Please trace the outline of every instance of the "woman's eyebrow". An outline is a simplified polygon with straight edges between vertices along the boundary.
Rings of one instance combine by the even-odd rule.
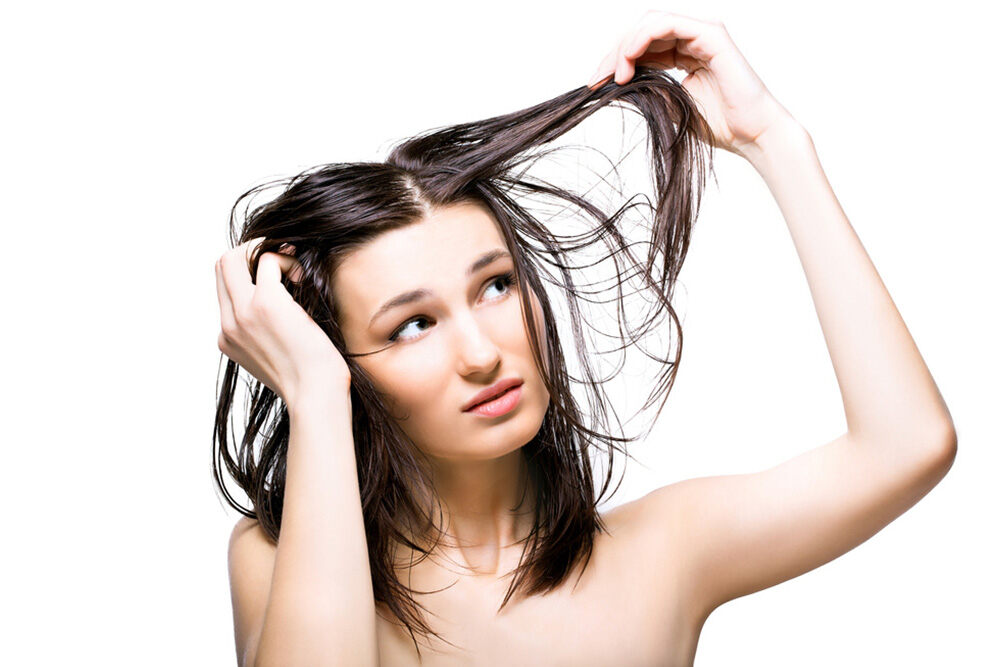
[[[388,300],[379,307],[369,322],[369,329],[376,319],[393,308],[404,305],[432,296],[434,292],[426,288],[419,288],[398,295]],[[474,261],[467,270],[467,276],[471,277],[477,272],[489,265],[505,257],[510,257],[510,253],[503,249],[495,249],[486,252]]]

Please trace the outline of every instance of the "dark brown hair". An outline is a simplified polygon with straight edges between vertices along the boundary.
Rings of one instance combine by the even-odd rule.
[[[538,433],[521,448],[537,493],[534,527],[500,610],[522,585],[529,596],[559,587],[581,558],[588,565],[597,531],[606,529],[596,508],[610,487],[615,450],[629,456],[623,445],[641,436],[625,436],[617,413],[612,409],[620,436],[612,435],[604,378],[597,377],[590,359],[635,345],[657,366],[656,380],[642,411],[662,397],[656,421],[674,381],[684,339],[670,297],[686,255],[705,182],[705,154],[712,174],[712,132],[685,89],[664,70],[641,66],[624,86],[609,81],[593,91],[584,86],[514,113],[426,132],[395,145],[385,161],[328,164],[250,189],[238,198],[230,218],[230,242],[234,246],[253,238],[265,237],[250,263],[254,276],[259,255],[292,243],[305,278],[295,284],[283,277],[287,289],[330,338],[350,366],[354,442],[374,594],[405,625],[419,653],[415,632],[442,638],[426,624],[413,592],[396,577],[393,545],[404,544],[426,556],[431,550],[419,543],[434,532],[433,509],[422,500],[434,497],[417,449],[404,436],[372,382],[345,349],[330,282],[343,258],[384,232],[421,221],[432,209],[460,202],[477,202],[495,217],[513,257],[522,310],[533,354],[552,399]],[[246,516],[256,518],[267,535],[277,542],[281,521],[290,417],[280,398],[251,375],[243,436],[230,442],[230,424],[240,367],[228,358],[218,397],[213,440],[213,474],[226,502]],[[630,201],[615,211],[606,211],[585,196],[530,175],[528,169],[560,148],[540,149],[611,103],[640,114],[647,131],[654,203]],[[598,353],[586,348],[579,303],[597,303],[572,275],[595,264],[573,265],[569,257],[599,243],[606,244],[615,267],[610,286],[617,291],[618,338],[623,346]],[[538,199],[576,210],[575,219],[592,222],[582,233],[562,234],[533,214],[527,202]],[[676,358],[660,358],[637,345],[666,311],[677,330]],[[638,279],[638,293],[651,296],[656,308],[637,325],[631,326],[621,305],[623,284]],[[649,211],[645,258],[636,259],[624,228],[628,211],[644,207]],[[568,322],[583,378],[569,374],[558,323]],[[557,319],[542,283],[543,276],[565,300],[569,316]],[[609,467],[597,494],[591,460],[595,450],[606,453]],[[545,336],[539,338],[525,287],[538,296],[545,318]],[[249,497],[253,508],[243,508],[227,489],[223,468]],[[277,184],[283,189],[275,198],[251,210],[250,198]],[[583,411],[571,391],[573,382],[582,387],[591,410]],[[546,341],[548,364],[544,369],[536,339]]]

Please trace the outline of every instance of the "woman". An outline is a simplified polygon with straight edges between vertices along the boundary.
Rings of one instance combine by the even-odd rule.
[[[956,437],[950,414],[887,292],[826,181],[808,134],[773,97],[748,65],[722,25],[664,12],[649,12],[599,67],[591,84],[520,112],[427,133],[396,146],[385,163],[331,165],[294,177],[273,201],[252,210],[216,269],[222,325],[219,348],[230,358],[220,398],[216,431],[216,478],[227,499],[245,515],[233,530],[229,554],[237,652],[241,664],[456,664],[691,665],[704,620],[720,604],[800,575],[854,548],[908,509],[943,477],[955,457]],[[761,473],[685,479],[600,515],[591,466],[591,447],[600,439],[610,457],[628,438],[609,435],[606,398],[590,364],[576,305],[595,292],[579,289],[570,256],[601,241],[611,244],[618,298],[633,272],[660,307],[626,336],[630,348],[664,311],[678,324],[669,297],[688,248],[703,176],[701,151],[719,147],[745,158],[766,181],[785,217],[808,281],[845,403],[847,434]],[[632,205],[608,214],[580,195],[527,176],[524,166],[546,155],[532,152],[615,100],[635,106],[648,125],[655,196],[647,257],[637,262],[621,228]],[[555,312],[541,281],[544,276],[564,295],[592,416],[577,406]],[[598,223],[584,233],[559,236],[521,205],[530,196],[551,196]],[[244,436],[230,454],[228,424],[240,366],[256,377]],[[663,370],[645,407],[668,395],[681,352],[672,360],[656,358]],[[254,503],[243,509],[225,489],[222,465]],[[689,73],[680,86],[663,72],[670,67]]]

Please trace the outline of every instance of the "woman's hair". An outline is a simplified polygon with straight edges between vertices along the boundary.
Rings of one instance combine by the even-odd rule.
[[[684,338],[670,296],[687,252],[705,181],[705,151],[712,174],[712,132],[685,89],[663,70],[639,66],[633,78],[623,86],[610,81],[593,91],[584,86],[514,113],[425,132],[395,145],[385,162],[334,163],[252,188],[238,198],[230,216],[230,242],[235,246],[256,237],[265,238],[249,262],[254,276],[259,255],[292,244],[304,278],[297,283],[281,278],[293,297],[327,334],[349,366],[355,453],[375,601],[384,603],[405,626],[419,653],[415,632],[444,639],[426,624],[413,592],[396,577],[394,546],[401,543],[427,556],[442,536],[433,520],[435,495],[420,452],[391,417],[386,401],[345,347],[330,282],[344,257],[386,232],[422,221],[436,208],[458,203],[476,203],[496,219],[515,264],[515,282],[536,294],[545,317],[545,337],[539,337],[526,289],[518,289],[533,355],[551,398],[538,433],[521,448],[536,491],[534,522],[522,558],[500,610],[520,587],[529,596],[559,587],[581,558],[586,569],[598,530],[606,530],[596,508],[610,487],[615,451],[639,437],[626,437],[612,408],[621,436],[612,435],[604,378],[597,377],[590,360],[599,356],[585,345],[579,302],[600,303],[572,277],[574,271],[590,272],[595,263],[573,264],[571,256],[604,242],[615,267],[610,279],[616,295],[619,351],[639,342],[665,310],[678,330],[676,358],[661,358],[642,350],[660,369],[642,411],[662,397],[657,419],[673,384]],[[244,433],[230,443],[231,419],[240,367],[228,358],[218,397],[213,437],[213,475],[227,503],[244,515],[257,519],[268,537],[277,542],[281,522],[290,416],[279,396],[249,376]],[[529,175],[528,168],[561,149],[546,146],[613,101],[627,103],[642,116],[647,132],[655,204],[630,202],[610,213],[581,194]],[[527,204],[534,197],[575,211],[574,220],[593,221],[581,233],[557,233],[556,224],[543,224]],[[636,326],[623,325],[622,284],[638,277],[640,293],[650,295],[656,308]],[[645,258],[635,258],[624,229],[627,212],[642,206],[651,211]],[[568,322],[583,379],[570,374],[560,338],[559,322]],[[591,460],[594,450],[608,454],[608,468],[598,495]],[[565,300],[569,316],[557,317],[542,282],[543,276]],[[223,467],[253,503],[246,509],[227,490]],[[250,197],[275,184],[283,189],[273,200],[251,209]],[[580,409],[570,383],[582,386],[591,411]],[[536,340],[544,340],[549,356],[545,368]],[[244,206],[243,224],[237,222],[240,205]]]

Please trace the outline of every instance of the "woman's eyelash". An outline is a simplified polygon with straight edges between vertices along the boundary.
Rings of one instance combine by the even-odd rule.
[[[487,281],[486,285],[491,285],[497,281],[502,279],[509,289],[513,287],[517,284],[516,276],[513,271],[508,271],[494,276]],[[418,315],[410,318],[402,323],[392,332],[388,338],[389,341],[394,342],[396,341],[400,332],[407,326],[413,322],[430,319],[422,315]]]

